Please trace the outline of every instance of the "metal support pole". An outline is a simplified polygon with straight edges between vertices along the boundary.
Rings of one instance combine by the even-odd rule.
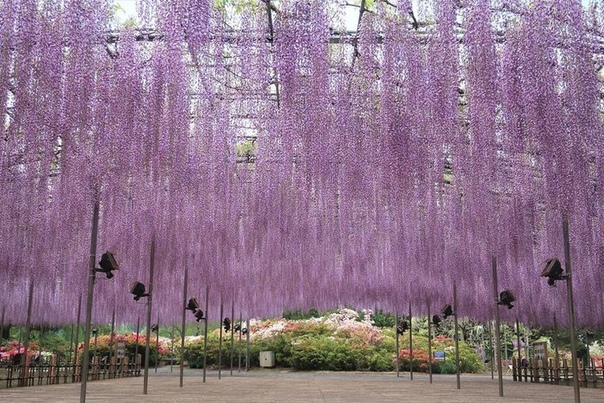
[[[490,364],[491,378],[494,379],[494,360],[495,356],[494,356],[493,335],[493,325],[491,320],[489,320],[488,323],[489,338],[490,358]]]
[[[0,343],[3,339],[4,328],[5,322],[5,306],[3,306],[2,311],[1,319],[0,324]]]
[[[91,320],[92,313],[93,295],[95,279],[95,271],[96,251],[98,231],[99,207],[99,202],[96,200],[93,210],[93,215],[91,235],[88,281],[85,320],[85,326],[84,339],[83,354],[81,372],[81,380],[80,403],[84,403],[86,399],[86,392],[89,368],[89,354],[90,342]]]
[[[569,227],[568,219],[564,216],[563,223],[563,235],[564,241],[565,263],[567,288],[568,308],[571,345],[573,379],[574,393],[574,397],[575,403],[580,403],[580,398],[579,377],[577,364],[578,360],[574,307],[573,295],[572,278],[572,272],[570,254]]]
[[[432,338],[431,329],[432,327],[430,311],[430,303],[428,300],[427,304],[427,308],[428,328],[428,359],[429,381],[431,385],[433,383],[432,370]]]
[[[400,373],[399,354],[400,348],[399,344],[399,340],[398,327],[399,319],[398,312],[396,312],[395,315],[395,322],[394,326],[395,338],[396,360],[396,369],[397,377],[400,377]]]
[[[204,323],[205,323],[204,330],[204,355],[203,364],[204,362],[203,371],[203,381],[205,384],[206,380],[207,360],[207,343],[208,325],[209,311],[208,307],[209,301],[209,285],[206,285],[205,305],[206,313]]]
[[[96,358],[97,351],[98,337],[98,328],[94,328],[92,331],[94,334],[94,338],[93,357],[93,366],[94,364],[94,358]]]
[[[111,331],[110,335],[109,356],[109,369],[110,369],[109,373],[110,373],[109,377],[111,378],[112,363],[114,344],[114,340],[115,320],[115,307],[114,307],[112,312],[112,316]]]
[[[496,259],[494,256],[492,259],[493,283],[493,288],[495,303],[495,317],[496,353],[497,367],[499,387],[499,396],[503,398],[503,376],[502,371],[501,348],[500,321],[499,308],[498,302],[499,302],[498,288],[497,271],[497,264]]]
[[[27,315],[26,319],[25,334],[23,344],[23,354],[21,357],[21,364],[25,366],[28,365],[28,361],[27,356],[28,358],[29,343],[31,324],[31,316],[33,301],[33,296],[34,282],[32,278],[29,284],[28,299]]]
[[[517,349],[518,353],[517,358],[518,368],[520,368],[522,363],[521,356],[520,337],[520,332],[519,321],[520,320],[516,319],[516,331],[517,345]],[[526,359],[528,360],[528,355],[526,355]]]
[[[459,345],[459,332],[458,319],[459,315],[458,310],[457,294],[456,281],[453,281],[453,300],[455,335],[455,347],[456,373],[457,389],[460,389],[460,366]]]
[[[246,327],[248,330],[246,334],[246,372],[249,371],[250,367],[250,335],[251,333],[249,323],[249,319],[250,318],[246,319]]]
[[[68,359],[67,363],[71,363],[71,360],[74,347],[74,336],[75,328],[73,323],[71,326],[71,330],[69,346],[70,346],[69,350]]]
[[[411,304],[409,304],[409,338],[410,354],[409,358],[410,362],[409,368],[410,374],[410,380],[413,380],[413,348],[412,327],[412,315]]]
[[[555,352],[555,384],[559,384],[559,368],[560,360],[558,344],[559,345],[558,339],[558,335],[557,318],[555,314],[554,317],[554,335],[553,339]]]
[[[218,378],[220,381],[221,377],[222,355],[222,329],[223,331],[222,323],[219,324],[220,327],[219,334],[219,346],[218,367]],[[220,321],[222,322],[223,320],[223,305],[222,298],[221,296],[220,311]],[[232,334],[234,331],[234,317],[233,320],[231,332]]]
[[[529,355],[530,337],[530,330],[527,325],[525,328],[524,337],[524,342],[525,356],[527,360],[529,359]]]
[[[135,353],[134,360],[134,364],[135,372],[137,376],[139,375],[138,368],[138,353],[139,345],[140,337],[139,339],[140,325],[140,317],[137,316],[136,335]]]
[[[148,394],[148,385],[150,350],[151,322],[152,304],[153,293],[154,271],[155,248],[156,244],[155,238],[155,234],[153,234],[151,243],[150,258],[150,267],[149,288],[147,300],[146,340],[145,353],[144,383],[143,388],[143,394]]]
[[[159,357],[159,332],[160,318],[160,314],[158,310],[157,321],[156,327],[157,325],[156,334],[156,344],[157,358],[155,361],[155,373],[157,373]]]
[[[231,333],[230,344],[230,375],[233,376],[234,355],[234,332]],[[231,316],[233,319],[235,314],[234,307],[234,301],[233,299],[231,306]],[[242,327],[241,318],[239,322]],[[241,330],[239,333],[239,337],[241,337]]]
[[[242,334],[240,331],[238,338],[238,373],[242,372],[241,371],[242,350]],[[240,311],[240,315],[239,319],[242,324],[242,314]],[[249,328],[248,331],[249,333]]]
[[[171,339],[171,351],[170,370],[171,374],[173,371],[175,356],[174,352],[175,350],[174,346],[175,334],[176,326],[174,322],[173,322],[172,326]]]
[[[77,319],[76,326],[74,343],[73,348],[74,358],[73,362],[74,366],[74,374],[75,372],[75,368],[78,361],[78,350],[79,338],[81,319],[82,296],[80,293],[78,300]],[[71,362],[71,358],[70,356],[70,360]]]
[[[186,316],[187,298],[188,276],[188,266],[185,261],[184,277],[183,286],[183,305],[181,327],[181,348],[180,371],[180,387],[183,387],[184,368],[185,350],[185,338]]]

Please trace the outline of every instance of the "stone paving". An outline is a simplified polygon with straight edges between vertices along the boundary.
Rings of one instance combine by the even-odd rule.
[[[457,389],[455,375],[435,375],[430,385],[428,375],[415,373],[412,381],[406,371],[397,378],[396,373],[323,372],[300,372],[276,369],[257,369],[239,372],[235,369],[232,377],[229,370],[223,371],[219,380],[217,371],[208,371],[204,384],[201,370],[186,369],[181,389],[179,368],[161,367],[157,372],[150,370],[147,395],[143,394],[144,377],[95,381],[87,382],[86,402],[158,402],[223,402],[227,403],[246,402],[270,403],[277,402],[309,403],[314,402],[361,402],[365,403],[384,402],[555,402],[565,403],[574,401],[574,391],[572,386],[566,386],[513,382],[508,375],[504,380],[504,398],[499,397],[497,375],[493,380],[490,375],[461,375],[461,388]],[[0,390],[0,403],[24,402],[80,402],[80,384],[55,385],[5,389]],[[592,402],[604,403],[604,389],[581,388],[581,401],[585,403]]]

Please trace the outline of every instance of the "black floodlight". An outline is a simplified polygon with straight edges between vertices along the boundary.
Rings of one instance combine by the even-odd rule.
[[[450,316],[454,315],[454,313],[451,305],[449,304],[445,304],[447,305],[444,305],[441,311],[442,315],[443,315],[443,319],[447,319]]]
[[[438,327],[442,321],[442,319],[437,315],[433,315],[432,318],[432,322],[431,322],[434,326]]]
[[[196,299],[195,298],[191,298],[188,302],[186,307],[184,308],[187,310],[191,310],[194,314],[196,311],[199,307],[199,305]]]
[[[565,278],[563,274],[564,270],[562,267],[561,262],[556,258],[551,258],[546,261],[540,275],[542,277],[548,277],[548,283],[551,287],[555,285],[555,281],[564,279]]]
[[[119,265],[116,261],[112,253],[108,251],[103,254],[99,263],[101,267],[100,269],[94,269],[95,272],[101,272],[105,273],[106,277],[110,279],[114,277],[113,271],[119,269]]]
[[[153,326],[152,324],[151,331],[154,332],[158,332],[159,329],[158,324],[154,324]]]
[[[512,302],[516,301],[516,298],[513,293],[509,290],[505,290],[500,293],[498,305],[503,305],[507,306],[508,309],[512,309],[514,305],[512,305]]]
[[[204,314],[202,310],[197,310],[195,313],[196,322],[200,322],[200,321],[205,319]]]
[[[137,281],[132,284],[130,291],[134,296],[134,301],[138,301],[143,297],[147,297],[150,295],[147,293],[145,293],[145,285]]]
[[[230,331],[231,327],[231,320],[227,317],[225,317],[222,323],[225,331],[226,332]]]
[[[241,330],[241,334],[244,335],[246,335],[248,333],[248,329],[246,328],[242,328]]]
[[[396,329],[398,335],[400,335],[404,334],[405,331],[409,330],[409,324],[406,320],[404,321],[400,321],[399,324]]]
[[[240,323],[236,323],[233,328],[235,332],[237,332],[241,331],[241,325]]]
[[[98,328],[92,328],[91,331],[92,334],[96,336],[98,332]]]

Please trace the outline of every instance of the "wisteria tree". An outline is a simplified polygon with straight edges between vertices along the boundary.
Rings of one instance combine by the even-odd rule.
[[[403,311],[410,303],[419,314],[451,301],[453,279],[458,283],[461,315],[483,320],[493,315],[491,259],[497,259],[500,287],[515,291],[517,308],[502,313],[504,319],[548,325],[556,314],[563,324],[565,290],[547,285],[538,272],[546,258],[563,256],[562,219],[569,220],[578,324],[602,325],[603,296],[604,234],[604,133],[602,125],[603,3],[594,0],[587,9],[578,0],[511,1],[372,1],[358,15],[358,30],[346,30],[346,4],[337,0],[236,2],[203,0],[137,0],[137,17],[116,29],[110,0],[5,0],[0,3],[0,105],[4,114],[0,147],[0,306],[5,308],[7,322],[23,323],[29,283],[35,283],[33,322],[62,323],[75,321],[78,297],[85,292],[93,206],[100,204],[99,253],[112,250],[122,267],[111,281],[96,281],[93,321],[107,321],[115,307],[120,322],[133,322],[143,311],[127,292],[132,281],[147,282],[151,237],[157,238],[155,296],[162,318],[176,321],[182,310],[183,268],[188,267],[190,296],[200,298],[209,284],[212,318],[220,301],[249,315],[268,315],[289,309],[327,308],[342,304]]]

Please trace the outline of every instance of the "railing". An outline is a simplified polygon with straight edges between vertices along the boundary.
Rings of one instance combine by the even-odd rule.
[[[553,359],[546,360],[540,359],[524,360],[520,361],[515,357],[512,362],[512,375],[514,381],[539,383],[540,382],[555,384],[569,385],[573,385],[573,375],[572,360],[568,360],[564,359],[559,362]],[[585,387],[599,388],[604,387],[604,359],[590,359],[588,365],[584,365],[579,359],[577,363],[578,367],[579,385]]]
[[[74,363],[58,363],[56,357],[52,357],[47,363],[28,360],[25,364],[18,365],[4,362],[0,364],[0,389],[5,388],[44,385],[81,382],[81,366],[78,362]],[[135,362],[130,362],[129,358],[125,357],[120,359],[113,357],[110,363],[101,361],[98,356],[93,358],[89,367],[88,381],[140,376],[141,372],[141,357],[139,354]]]

